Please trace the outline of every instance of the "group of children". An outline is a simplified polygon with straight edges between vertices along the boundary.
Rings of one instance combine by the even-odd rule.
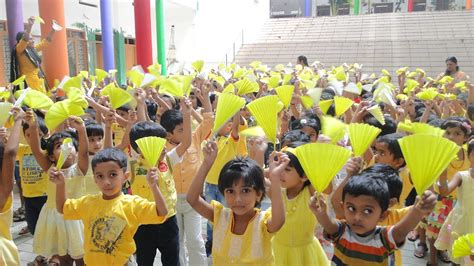
[[[48,110],[13,107],[1,148],[0,211],[0,265],[19,265],[19,256],[9,231],[12,224],[12,192],[17,161],[28,230],[34,236],[33,252],[39,255],[32,264],[42,265],[48,262],[60,265],[152,265],[159,249],[162,265],[207,265],[207,257],[212,256],[213,265],[387,265],[402,265],[400,250],[407,238],[418,241],[415,256],[423,257],[429,246],[430,254],[429,265],[437,265],[437,258],[462,264],[473,263],[472,257],[455,258],[451,256],[451,244],[461,235],[474,232],[474,220],[470,214],[474,179],[470,166],[474,161],[474,142],[470,142],[473,108],[467,94],[454,83],[462,81],[456,72],[445,73],[432,82],[421,74],[416,76],[418,85],[405,97],[392,97],[395,107],[383,102],[375,103],[378,76],[362,78],[360,67],[340,66],[346,78],[341,84],[344,89],[351,82],[370,87],[352,95],[338,89],[338,82],[332,82],[331,73],[319,64],[308,66],[306,58],[300,56],[297,67],[276,68],[273,72],[260,64],[253,64],[242,77],[238,66],[203,75],[200,67],[196,67],[188,97],[174,97],[160,89],[165,83],[140,87],[130,81],[134,101],[112,109],[111,98],[100,92],[115,82],[112,76],[94,86],[89,76],[82,76],[82,96],[88,105],[83,116],[68,115],[55,129],[45,123]],[[324,191],[315,191],[296,149],[317,142],[331,142],[331,136],[322,134],[321,121],[327,116],[336,116],[347,123],[364,123],[380,128],[380,133],[362,157],[351,157]],[[407,121],[425,123],[444,130],[443,136],[462,148],[436,183],[417,197],[399,142],[406,135],[396,126]],[[278,111],[278,139],[269,144],[263,135],[246,136],[240,133],[256,122],[246,106],[213,131],[220,95],[228,92],[227,86],[250,76],[256,77],[254,91],[240,95],[248,104],[262,97],[275,94],[268,79],[279,75],[278,85],[294,86],[290,104]],[[325,111],[318,105],[307,106],[303,101],[309,88],[304,86],[308,72],[315,81],[314,87],[323,88],[320,100],[330,100],[342,94],[357,103],[340,114],[333,102]],[[440,92],[447,90],[458,98],[452,100],[438,98],[424,102],[414,96],[427,82],[433,84],[444,77],[452,77],[450,81],[437,88]],[[166,145],[154,166],[149,164],[138,144],[139,140],[148,137],[166,138]],[[367,110],[374,105],[380,106],[385,114],[383,124]],[[398,74],[399,86],[392,91],[402,93],[409,73]],[[55,88],[50,97],[57,101],[71,101],[60,94],[66,88]],[[203,240],[201,216],[208,221],[207,242]],[[351,150],[351,142],[344,136],[337,144]],[[466,91],[474,89],[465,82]],[[20,144],[22,134],[26,142]]]

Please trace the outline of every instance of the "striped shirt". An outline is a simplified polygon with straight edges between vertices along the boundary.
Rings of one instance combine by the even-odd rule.
[[[339,223],[339,228],[337,233],[331,236],[326,236],[333,241],[335,246],[334,255],[332,259],[333,265],[394,265],[393,253],[398,247],[393,238],[392,233],[392,227],[387,227],[377,226],[373,232],[366,236],[360,236],[350,230],[349,226],[344,223]]]

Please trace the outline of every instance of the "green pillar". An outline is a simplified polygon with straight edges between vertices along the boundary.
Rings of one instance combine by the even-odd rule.
[[[360,5],[360,0],[354,0],[354,15],[359,15]]]
[[[95,69],[97,64],[96,61],[97,56],[96,49],[96,35],[94,31],[93,30],[86,27],[87,51],[88,49],[88,64],[89,72],[91,75],[95,75]]]
[[[116,50],[115,53],[115,61],[117,69],[116,78],[117,82],[121,85],[127,84],[126,83],[126,77],[125,73],[126,69],[125,62],[125,56],[124,37],[123,32],[120,32],[116,30],[114,30],[114,46]]]
[[[158,63],[161,65],[162,75],[166,75],[167,74],[166,63],[166,58],[165,35],[164,12],[163,0],[156,0],[156,19],[157,41]]]

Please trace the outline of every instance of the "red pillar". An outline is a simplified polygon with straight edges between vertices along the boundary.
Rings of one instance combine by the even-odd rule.
[[[408,0],[408,12],[413,12],[414,4],[414,0]]]
[[[39,10],[39,15],[45,22],[45,24],[41,24],[41,32],[43,39],[47,36],[51,30],[52,26],[52,19],[56,20],[64,29],[54,34],[52,42],[42,51],[43,57],[42,64],[49,86],[52,87],[55,79],[61,80],[65,75],[69,75],[68,55],[67,44],[67,39],[65,26],[64,5],[64,0],[38,0]]]
[[[152,46],[151,23],[150,4],[150,0],[134,0],[135,29],[136,42],[136,46],[137,64],[141,65],[145,71],[149,65],[153,64]]]

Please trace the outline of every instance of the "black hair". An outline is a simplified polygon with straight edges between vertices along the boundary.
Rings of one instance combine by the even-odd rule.
[[[129,104],[125,104],[117,108],[117,110],[120,110],[128,113],[131,109],[131,106]]]
[[[51,135],[48,139],[44,139],[42,143],[42,149],[46,150],[48,156],[49,156],[53,155],[54,149],[55,144],[56,144],[60,141],[66,138],[71,138],[76,151],[78,150],[78,138],[76,133],[72,131],[66,130],[68,131],[63,131],[57,132]]]
[[[428,122],[429,125],[439,128],[441,128],[441,126],[444,122],[446,120],[441,118],[438,118],[434,119]]]
[[[157,137],[166,138],[167,134],[165,129],[159,124],[153,122],[147,121],[142,121],[134,124],[130,132],[130,143],[134,151],[138,153],[138,146],[136,142],[136,140],[146,137],[153,136]]]
[[[24,36],[24,32],[22,31],[18,32],[16,35],[16,39],[17,43],[20,42],[20,41],[23,37]]]
[[[370,114],[367,114],[364,118],[364,123],[366,123],[373,126],[378,128],[382,130],[381,131],[378,136],[381,136],[389,134],[395,133],[397,129],[397,125],[395,121],[392,117],[388,116],[384,116],[385,120],[385,125],[382,125],[375,117]]]
[[[474,152],[474,141],[472,140],[470,141],[469,141],[467,149],[468,157],[473,150]]]
[[[291,153],[293,152],[285,152],[285,154],[287,154],[290,160],[289,164],[288,162],[288,167],[290,167],[295,168],[295,169],[300,177],[301,178],[306,177],[306,175],[302,166],[295,154]],[[296,148],[303,145],[308,144],[304,142],[300,142],[296,141],[287,146],[291,148]],[[306,182],[305,180],[304,186],[306,186],[310,185],[310,183],[309,178]]]
[[[306,56],[302,55],[300,55],[299,57],[298,55],[297,61],[302,64],[302,65],[307,67],[308,65],[309,67],[308,61]]]
[[[370,172],[366,171],[363,171],[359,174],[351,177],[348,182],[343,188],[342,199],[344,203],[347,194],[356,197],[363,195],[373,197],[378,203],[382,210],[382,213],[388,209],[389,205],[390,198],[390,194],[387,183],[381,177],[384,173],[379,172],[379,173]]]
[[[255,189],[259,193],[262,195],[259,202],[255,203],[257,207],[265,195],[265,190],[263,169],[253,160],[248,158],[237,157],[224,165],[219,175],[218,184],[218,188],[220,192],[224,196],[224,192],[227,188],[231,188],[238,180],[243,179],[244,186],[251,187]]]
[[[395,198],[399,201],[400,200],[400,196],[403,188],[403,184],[401,180],[397,170],[392,168],[391,166],[383,164],[374,164],[374,165],[364,170],[370,173],[382,173],[379,178],[380,178],[386,182],[387,184],[390,195],[390,198]]]
[[[101,150],[93,156],[91,163],[92,169],[94,172],[96,167],[99,163],[103,163],[111,161],[115,162],[124,172],[127,170],[128,158],[126,154],[121,150],[113,147],[109,147],[111,148],[106,148]]]
[[[453,56],[448,57],[445,61],[446,64],[448,61],[452,62],[456,64],[456,71],[459,71],[459,66],[457,66],[458,62],[457,58]],[[445,75],[451,75],[450,71],[446,70],[445,73]]]
[[[466,137],[470,137],[472,131],[471,129],[471,125],[470,121],[463,117],[458,116],[456,117],[450,117],[445,120],[441,126],[441,129],[454,128],[456,127],[461,129]]]
[[[287,143],[287,145],[296,142],[310,143],[310,139],[309,136],[302,131],[298,129],[294,130],[292,130],[285,133],[282,138],[281,143]]]
[[[170,101],[172,106],[171,105],[171,109],[179,109],[179,105],[175,98],[171,96],[164,94],[166,95],[162,95],[161,98],[166,99]]]
[[[87,114],[91,116],[92,118],[93,119],[89,121],[95,121],[96,115],[96,113],[95,109],[91,108],[87,108],[83,111],[85,111],[85,114]]]
[[[387,149],[393,154],[394,159],[404,159],[404,157],[399,143],[398,140],[404,137],[402,134],[396,133],[390,133],[392,134],[383,135],[377,138],[375,142],[382,143],[383,143],[387,145]],[[405,166],[405,160],[404,162],[401,166],[401,167]]]
[[[167,132],[172,133],[176,127],[177,126],[183,123],[183,116],[181,112],[181,111],[174,109],[170,109],[166,111],[161,115],[160,123],[161,125]]]
[[[147,107],[147,110],[148,116],[152,121],[156,121],[157,119],[157,115],[158,106],[155,102],[147,100],[146,99],[145,103]]]
[[[99,124],[95,121],[86,121],[85,124],[87,135],[89,137],[95,136],[104,137],[104,130],[101,124]]]
[[[318,135],[321,129],[321,123],[319,119],[320,118],[301,117],[303,118],[293,121],[291,125],[292,127],[292,129],[301,129],[306,126],[311,128],[315,130]]]
[[[472,103],[468,105],[467,110],[467,114],[470,120],[474,120],[474,103]]]
[[[194,91],[191,91],[190,94],[190,96],[195,96],[195,97],[197,101],[197,105],[198,107],[202,107],[202,104],[199,98],[195,95]]]
[[[35,119],[37,122],[39,128],[42,133],[46,136],[48,133],[48,129],[45,123],[43,118],[37,116]],[[30,128],[29,127],[28,123],[22,123],[23,134],[28,128]]]
[[[331,89],[324,89],[321,94],[321,100],[329,100],[334,98],[335,96],[335,92]]]

